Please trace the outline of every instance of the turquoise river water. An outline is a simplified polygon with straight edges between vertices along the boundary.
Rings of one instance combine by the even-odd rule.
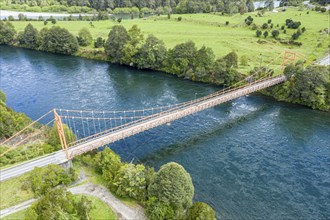
[[[158,168],[163,164],[173,160],[182,164],[192,176],[195,188],[195,201],[203,201],[209,203],[217,212],[217,216],[222,219],[330,219],[330,114],[309,109],[305,107],[277,102],[270,98],[258,94],[246,96],[174,122],[170,125],[162,126],[116,143],[110,146],[126,161],[140,162]],[[221,88],[205,84],[195,83],[166,74],[150,71],[142,71],[101,62],[2,46],[0,46],[0,87],[7,95],[7,104],[15,110],[23,112],[34,120],[53,108],[76,109],[114,110],[138,109],[178,103],[209,94]]]

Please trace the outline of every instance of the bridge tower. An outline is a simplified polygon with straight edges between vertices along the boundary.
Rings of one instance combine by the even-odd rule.
[[[285,51],[282,64],[282,73],[285,67],[285,63],[286,64],[291,61],[293,63],[296,59],[297,56],[295,52],[290,52],[292,51],[285,50]]]
[[[65,150],[67,158],[69,159],[67,160],[70,160],[70,156],[68,152],[68,149],[66,140],[65,136],[62,122],[61,118],[58,114],[55,109],[53,109],[55,122],[58,132],[58,133],[60,140],[61,145],[63,150]]]

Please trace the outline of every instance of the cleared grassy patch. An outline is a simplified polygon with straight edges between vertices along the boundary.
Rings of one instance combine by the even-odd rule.
[[[217,57],[221,57],[234,50],[238,53],[239,57],[246,55],[249,59],[249,66],[241,66],[240,69],[248,69],[261,63],[265,64],[279,55],[282,55],[285,49],[290,49],[307,57],[308,62],[312,62],[316,59],[325,55],[328,45],[328,36],[323,32],[319,31],[328,28],[328,14],[311,11],[307,15],[307,10],[300,11],[296,8],[289,8],[284,12],[268,12],[262,17],[257,17],[257,12],[247,13],[243,15],[225,16],[213,14],[198,14],[172,15],[170,20],[165,16],[156,16],[143,19],[123,20],[120,24],[128,28],[135,24],[146,34],[153,34],[164,41],[168,48],[172,48],[177,44],[190,40],[194,41],[198,47],[204,45],[212,48]],[[271,19],[274,26],[273,29],[268,29],[269,35],[271,35],[271,31],[276,29],[281,31],[279,37],[283,39],[290,39],[292,34],[297,30],[287,29],[286,35],[279,28],[285,24],[285,19],[291,19],[302,22],[301,28],[305,26],[306,32],[301,35],[297,42],[302,42],[302,46],[297,46],[282,44],[270,36],[257,38],[254,30],[245,24],[244,19],[250,15],[253,17],[255,23],[259,26]],[[90,30],[94,38],[101,37],[106,38],[112,26],[119,22],[109,21],[93,21],[94,28],[91,28],[89,21],[58,21],[56,25],[66,28],[76,35],[81,28],[86,27]],[[15,21],[13,23],[18,31],[23,31],[28,22]],[[46,27],[50,28],[52,24],[45,25],[40,21],[29,22],[39,29]],[[258,44],[258,38],[265,42]],[[179,16],[183,17],[181,21],[176,20]],[[278,59],[277,64],[281,64],[281,59]],[[229,25],[225,25],[226,21],[229,21]],[[278,23],[279,27],[276,27]]]
[[[34,193],[29,189],[28,190],[24,190],[23,191],[22,186],[24,183],[26,178],[28,177],[29,173],[25,174],[2,182],[0,182],[0,210],[13,206],[33,198],[34,197]]]

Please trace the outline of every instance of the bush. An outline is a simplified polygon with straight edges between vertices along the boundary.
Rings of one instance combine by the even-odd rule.
[[[196,219],[205,220],[215,220],[215,212],[208,204],[201,202],[197,202],[193,204],[193,205],[189,210],[187,220],[198,220]]]
[[[263,34],[263,35],[266,39],[269,34],[268,31],[265,31]]]
[[[267,29],[268,28],[268,24],[266,23],[265,22],[262,26],[262,29]]]
[[[181,15],[179,18],[178,16],[178,21],[181,21],[182,19]]]
[[[71,168],[69,172],[67,172],[59,165],[52,164],[42,168],[36,167],[31,172],[24,186],[25,187],[30,187],[37,197],[38,196],[44,195],[48,192],[53,188],[61,184],[68,185],[73,181],[77,180],[77,175],[73,169],[72,170]]]
[[[91,44],[93,39],[91,34],[87,28],[85,28],[87,27],[83,28],[79,31],[77,39],[80,46],[87,46]]]
[[[100,48],[104,47],[105,40],[101,37],[99,37],[95,40],[94,45],[95,48]]]
[[[229,25],[229,21],[227,21],[224,23],[228,26]]]
[[[277,38],[279,36],[280,32],[277,30],[273,30],[272,32],[272,36],[275,38]]]
[[[295,29],[299,28],[299,27],[301,24],[301,22],[297,21],[299,22],[296,22],[291,19],[286,19],[286,26],[291,29]]]
[[[266,22],[269,24],[271,24],[272,20],[273,19],[270,19]]]

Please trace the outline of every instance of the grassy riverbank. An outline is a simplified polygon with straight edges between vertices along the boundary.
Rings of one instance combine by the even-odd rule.
[[[244,55],[248,57],[248,66],[240,66],[240,70],[248,70],[255,66],[259,66],[261,62],[266,63],[281,54],[286,49],[290,49],[306,57],[309,64],[326,54],[328,45],[327,39],[327,35],[323,30],[328,27],[328,14],[312,11],[305,10],[301,11],[297,8],[289,8],[284,12],[266,12],[263,17],[258,17],[257,12],[247,13],[243,15],[225,16],[210,14],[196,14],[172,15],[171,19],[167,19],[167,16],[159,16],[142,19],[127,20],[123,20],[120,24],[127,28],[135,24],[146,34],[152,34],[164,41],[167,47],[171,48],[180,43],[190,40],[194,41],[198,47],[203,45],[212,48],[217,57],[221,57],[232,51],[236,51],[240,58]],[[269,35],[271,31],[276,29],[280,31],[279,39],[289,40],[296,29],[286,29],[286,35],[280,29],[282,25],[285,25],[285,19],[291,19],[301,22],[301,28],[306,27],[306,32],[302,34],[297,41],[302,43],[302,46],[294,46],[281,43],[270,36],[257,38],[256,31],[251,29],[251,26],[247,26],[244,21],[250,14],[253,18],[255,24],[260,26],[272,19],[273,29],[268,29]],[[94,21],[92,28],[89,21],[59,21],[55,24],[65,28],[75,35],[77,35],[80,29],[84,27],[88,28],[94,38],[101,37],[106,38],[112,26],[119,23],[108,20],[106,21]],[[43,28],[53,26],[50,22],[45,26],[42,21],[15,21],[13,23],[17,31],[23,31],[26,25],[30,23],[39,30]],[[99,59],[103,59],[102,52],[97,52],[91,51],[91,47],[83,48],[84,53],[91,53],[83,57],[91,57]],[[182,17],[181,21],[176,20],[178,17]],[[228,20],[229,24],[225,25]],[[281,60],[276,63],[280,64]]]

